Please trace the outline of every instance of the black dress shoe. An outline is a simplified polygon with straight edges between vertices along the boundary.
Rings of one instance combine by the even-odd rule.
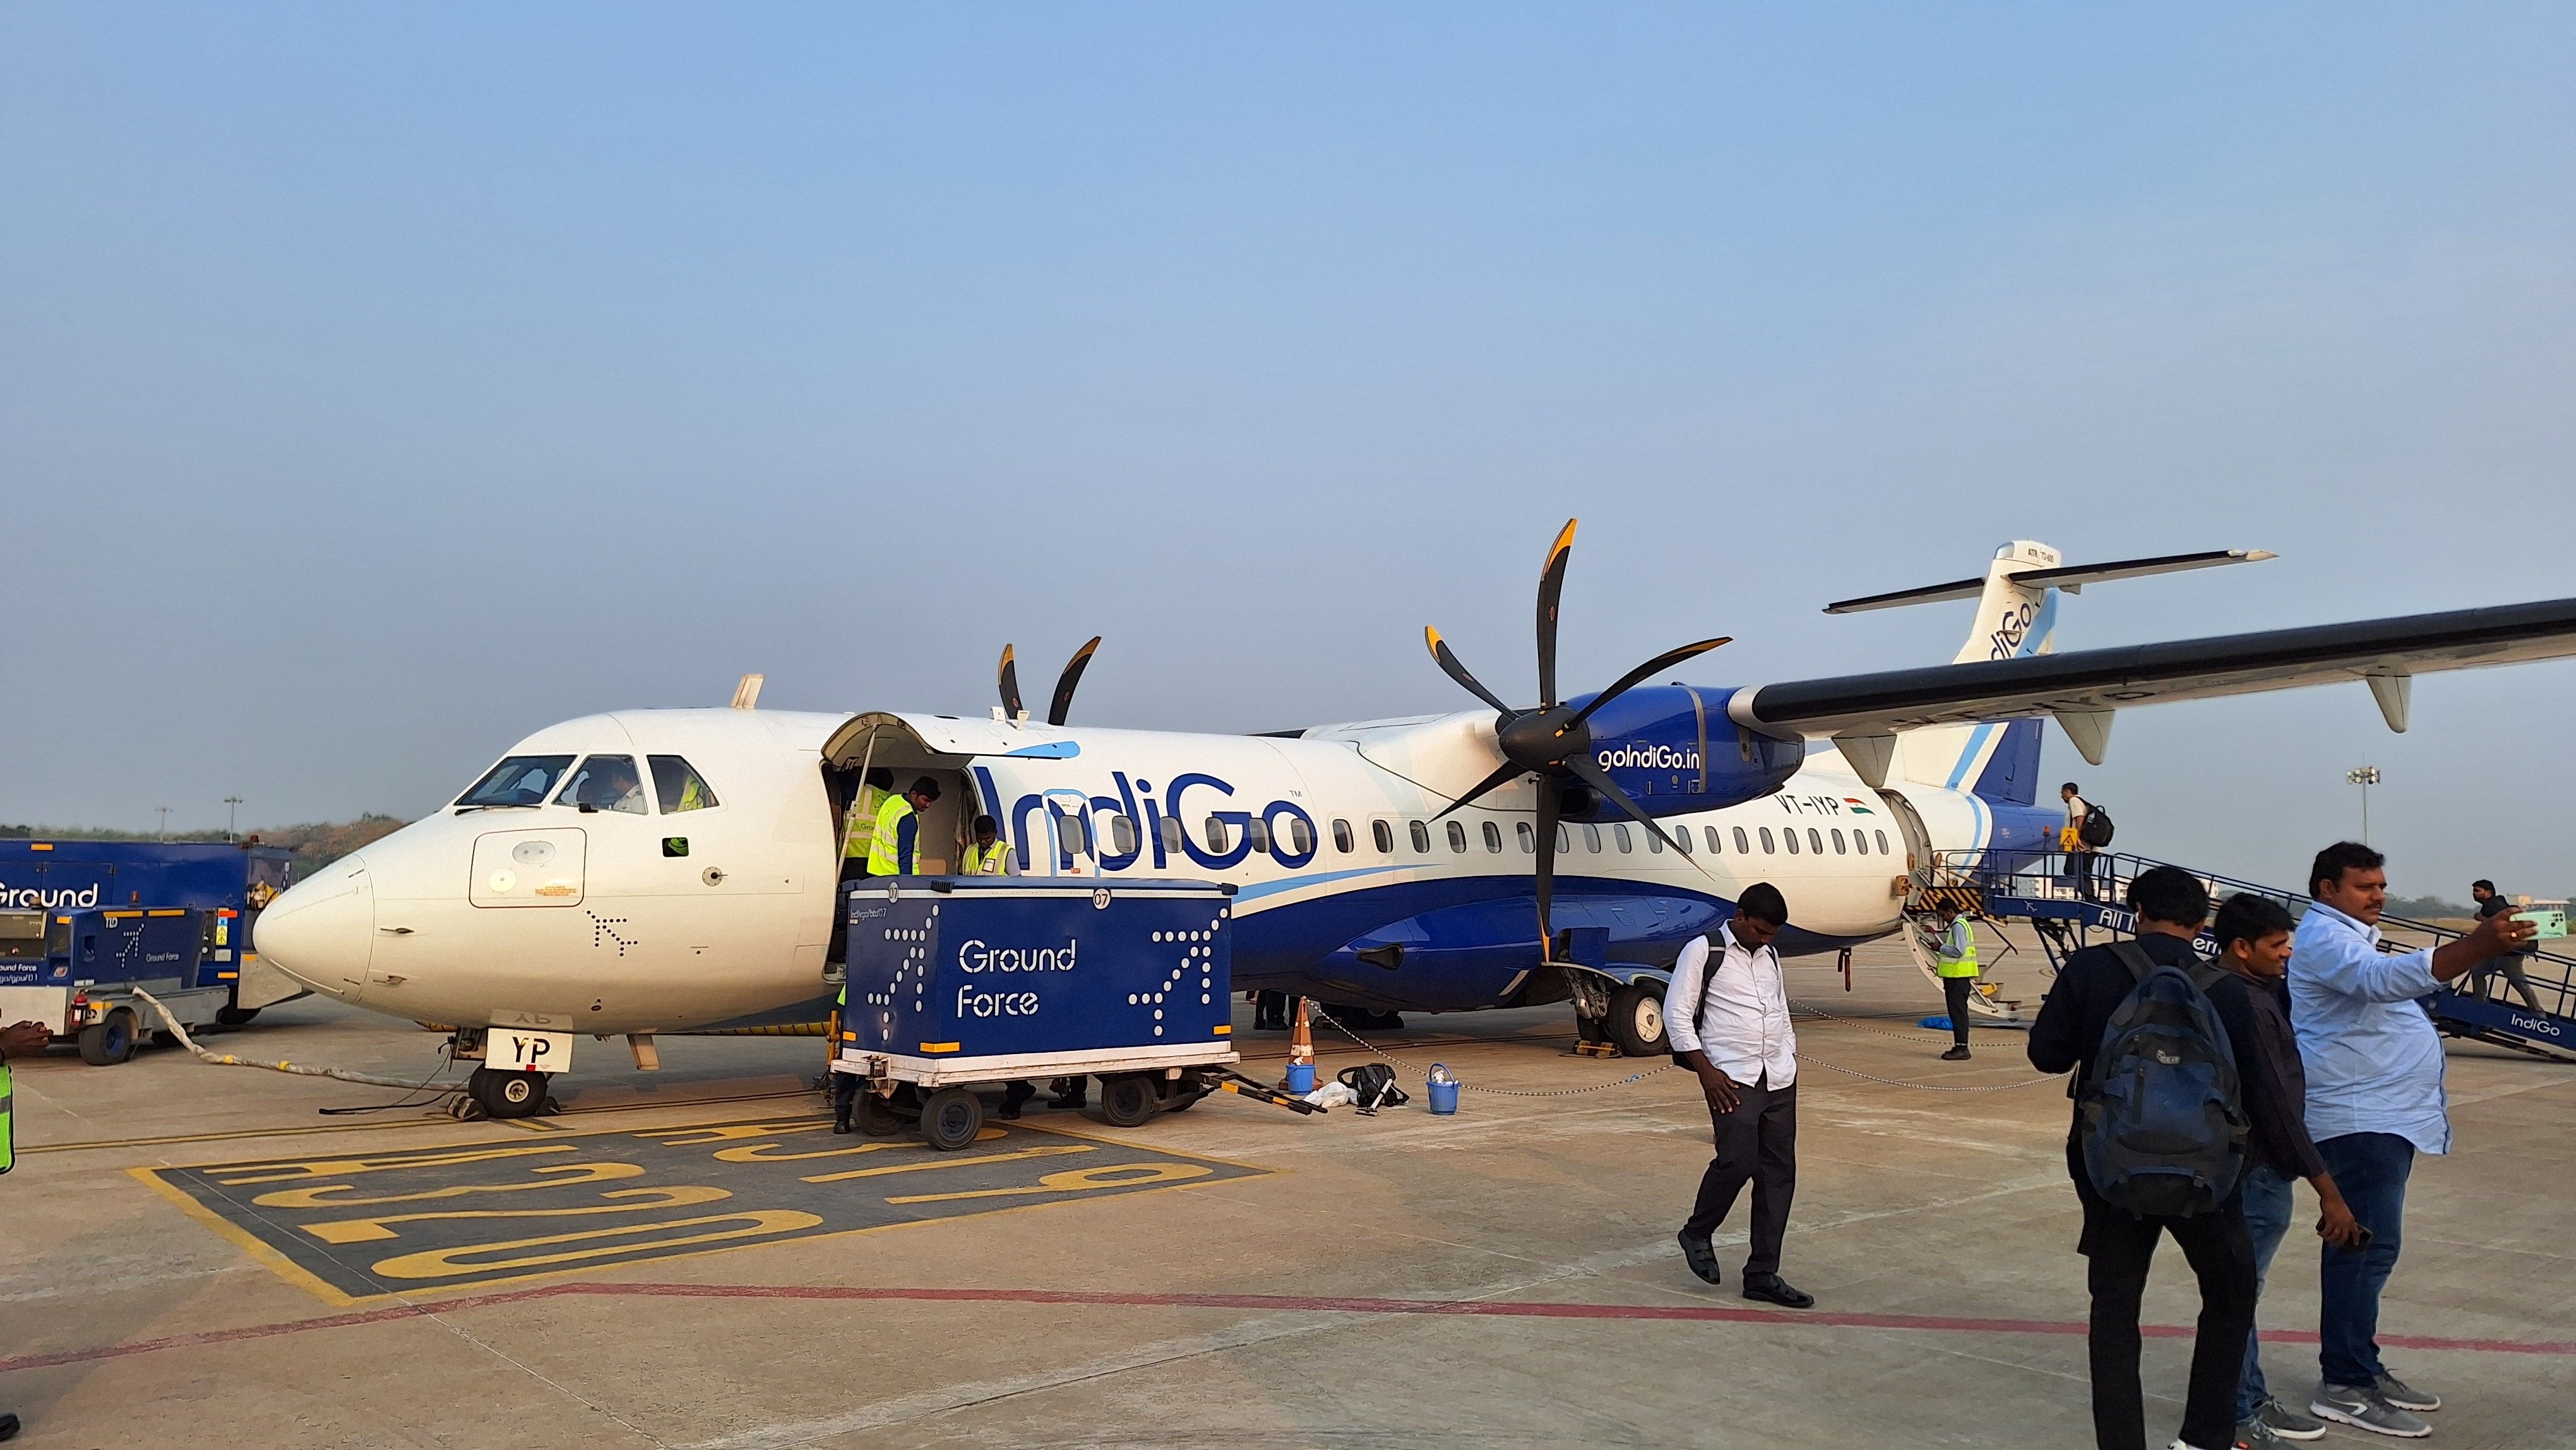
[[[1792,1286],[1775,1274],[1758,1278],[1748,1277],[1741,1291],[1743,1297],[1749,1300],[1760,1300],[1793,1309],[1811,1308],[1816,1303],[1814,1296]]]
[[[1677,1239],[1689,1267],[1694,1274],[1705,1282],[1714,1285],[1722,1282],[1722,1272],[1710,1238],[1695,1238],[1685,1230],[1677,1234]]]
[[[18,1415],[11,1414],[0,1414],[0,1441],[12,1439],[16,1436],[20,1428],[20,1421]]]
[[[1965,1061],[1971,1059],[1971,1053],[1967,1046],[1963,1044],[1954,1046],[1942,1055],[1942,1060],[1949,1061]]]

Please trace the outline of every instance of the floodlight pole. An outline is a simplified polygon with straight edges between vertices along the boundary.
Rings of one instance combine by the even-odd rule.
[[[159,823],[156,834],[156,839],[166,840],[166,827],[167,817],[170,808],[164,805],[155,807],[159,818]]]
[[[2370,837],[2369,830],[2368,803],[2370,787],[2380,782],[2381,774],[2377,766],[2366,765],[2347,771],[2346,782],[2361,787],[2362,819],[2362,844],[2368,845]]]
[[[235,794],[223,798],[228,807],[226,841],[230,843],[236,840],[236,827],[237,809],[240,804],[245,803],[243,798]]]

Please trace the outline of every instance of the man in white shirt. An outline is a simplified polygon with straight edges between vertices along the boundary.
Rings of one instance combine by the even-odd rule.
[[[1690,1269],[1709,1284],[1722,1282],[1711,1239],[1748,1181],[1753,1185],[1753,1215],[1742,1297],[1800,1309],[1813,1306],[1815,1298],[1785,1282],[1777,1272],[1795,1184],[1796,1046],[1777,954],[1770,943],[1786,922],[1785,898],[1769,883],[1755,883],[1741,893],[1733,920],[1721,928],[1718,948],[1702,936],[1682,948],[1663,1007],[1674,1061],[1697,1074],[1711,1115],[1717,1153],[1703,1176],[1692,1214],[1677,1236]]]

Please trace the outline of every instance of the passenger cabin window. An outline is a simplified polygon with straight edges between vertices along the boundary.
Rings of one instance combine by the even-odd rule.
[[[1208,848],[1211,853],[1222,854],[1228,850],[1225,822],[1212,814],[1204,820],[1204,833]]]
[[[1182,853],[1184,849],[1184,836],[1182,824],[1176,817],[1165,816],[1160,818],[1158,833],[1165,851],[1172,854]]]
[[[1065,854],[1078,857],[1091,854],[1091,842],[1088,820],[1083,816],[1058,812],[1055,816],[1060,846]]]
[[[1599,853],[1602,849],[1602,836],[1598,826],[1593,824],[1586,824],[1582,827],[1586,852]]]
[[[1751,849],[1745,829],[1741,827],[1734,827],[1732,831],[1737,854],[1749,854]],[[1770,849],[1767,831],[1764,836],[1764,849],[1767,853]]]
[[[1708,852],[1713,855],[1723,854],[1724,847],[1721,830],[1712,824],[1703,828]]]
[[[572,765],[575,757],[568,755],[516,756],[505,758],[455,803],[460,807],[541,806]]]
[[[1891,854],[1887,839],[1882,831],[1873,831],[1879,852],[1883,855]]]
[[[1766,854],[1774,854],[1774,842],[1773,835],[1768,827],[1763,827],[1758,829],[1762,852]]]
[[[1267,822],[1258,816],[1247,823],[1251,849],[1255,852],[1267,853],[1271,848],[1270,833]]]
[[[674,755],[650,755],[648,759],[656,794],[664,815],[715,807],[720,803],[714,792],[684,758]]]
[[[1665,849],[1665,841],[1661,829],[1649,828],[1644,832],[1650,854],[1661,854]],[[1683,834],[1685,841],[1687,837],[1686,830]]]
[[[1336,818],[1331,823],[1332,836],[1337,852],[1345,854],[1351,853],[1355,848],[1354,832],[1348,819]]]
[[[1571,840],[1568,828],[1561,823],[1556,829],[1556,852],[1561,855],[1569,853],[1571,849]]]
[[[1447,823],[1446,834],[1450,849],[1455,853],[1464,853],[1467,849],[1467,835],[1462,822],[1454,820]]]
[[[1517,822],[1515,830],[1520,849],[1525,854],[1535,854],[1535,830],[1530,822]]]
[[[1138,853],[1139,842],[1135,824],[1131,818],[1122,814],[1109,816],[1114,852],[1121,856],[1132,857]]]
[[[1789,854],[1800,854],[1800,845],[1796,828],[1784,828],[1782,833],[1784,844]]]
[[[1621,853],[1632,853],[1633,843],[1628,825],[1615,823],[1612,827],[1612,836],[1617,849]]]
[[[1833,845],[1836,854],[1845,854],[1845,839],[1843,834],[1838,828],[1830,830],[1830,835]]]
[[[1409,822],[1409,832],[1412,848],[1416,854],[1428,854],[1431,848],[1428,828],[1425,822],[1418,820]]]
[[[1394,849],[1391,822],[1381,819],[1372,821],[1371,828],[1373,842],[1377,851],[1382,854],[1392,854]]]
[[[1807,839],[1812,853],[1822,855],[1824,848],[1819,833],[1815,828],[1808,828],[1806,832]]]
[[[1311,824],[1302,818],[1292,817],[1288,824],[1288,831],[1291,853],[1303,856],[1311,856],[1316,848],[1316,839]]]
[[[648,813],[641,780],[631,755],[592,755],[574,771],[554,800],[556,804],[595,811],[640,814]]]
[[[1503,848],[1501,833],[1498,824],[1491,821],[1483,822],[1481,833],[1486,850],[1490,853],[1500,853]]]

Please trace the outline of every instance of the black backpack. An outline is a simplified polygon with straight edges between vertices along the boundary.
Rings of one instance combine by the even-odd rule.
[[[2110,845],[2116,829],[2111,817],[2099,806],[2088,803],[2086,814],[2078,829],[2078,837],[2084,844],[2097,848]]]
[[[1356,1110],[1363,1115],[1374,1115],[1378,1108],[1400,1106],[1409,1101],[1409,1095],[1395,1084],[1395,1071],[1385,1063],[1371,1062],[1344,1069],[1337,1076],[1337,1080],[1354,1094]]]
[[[2157,963],[2133,940],[2111,947],[2137,984],[2110,1018],[2093,1068],[2077,1089],[2077,1134],[2088,1178],[2101,1197],[2115,1207],[2158,1216],[2189,1216],[2213,1210],[2234,1191],[2246,1159],[2248,1124],[2231,1044],[2207,992],[2225,974],[2204,962],[2185,968]]]

